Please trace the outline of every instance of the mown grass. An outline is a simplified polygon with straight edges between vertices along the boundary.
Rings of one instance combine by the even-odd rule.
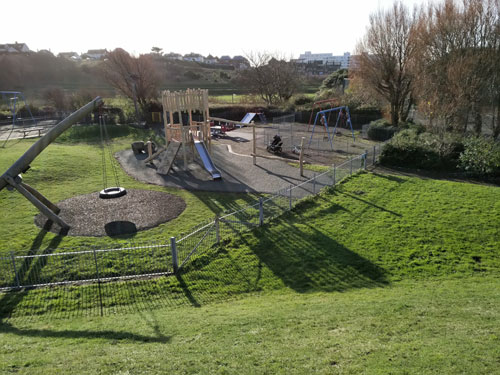
[[[263,227],[237,237],[223,239],[223,245],[198,254],[189,262],[178,276],[122,283],[103,284],[102,303],[109,313],[121,310],[134,303],[162,306],[166,303],[176,305],[188,303],[198,305],[223,300],[248,293],[289,288],[301,293],[319,291],[331,292],[385,286],[400,280],[498,275],[500,264],[498,253],[500,246],[500,189],[489,186],[366,173],[354,177],[332,190],[323,192],[317,197],[304,200],[290,212]],[[33,314],[69,313],[82,310],[91,314],[100,308],[96,285],[76,287],[33,290],[15,294],[6,294],[0,304],[1,316],[19,316]],[[154,229],[146,232],[158,234]],[[51,303],[47,304],[47,294]]]
[[[0,372],[24,374],[140,374],[145,373],[206,374],[361,374],[498,374],[498,360],[500,353],[500,335],[498,323],[500,316],[500,282],[498,278],[470,278],[459,280],[429,281],[406,281],[387,288],[361,289],[346,292],[297,294],[288,290],[257,295],[229,303],[212,304],[198,308],[185,307],[134,311],[100,318],[78,317],[67,319],[14,320],[0,323]]]
[[[100,318],[99,285],[87,285],[37,289],[0,295],[1,371],[24,373],[300,373],[399,373],[418,374],[439,373],[498,374],[500,285],[500,191],[498,187],[363,172],[313,198],[302,201],[291,211],[267,225],[239,237],[223,238],[223,245],[196,255],[177,276],[100,285],[104,317]],[[99,174],[90,166],[101,158],[96,145],[54,144],[40,164],[33,164],[32,183],[52,199],[95,191]],[[7,250],[9,246],[37,242],[44,245],[107,243],[124,240],[68,238],[57,240],[49,233],[40,234],[31,221],[35,210],[27,203],[2,191],[0,197],[2,207],[1,246]],[[171,223],[179,230],[211,213],[243,202],[250,197],[172,192],[184,196],[189,205],[184,214]],[[167,225],[137,234],[138,239],[167,238],[173,229]],[[141,184],[121,174],[130,187],[159,188]],[[5,150],[23,151],[30,142],[22,141]],[[53,172],[58,181],[47,180]],[[75,166],[74,157],[83,159]]]

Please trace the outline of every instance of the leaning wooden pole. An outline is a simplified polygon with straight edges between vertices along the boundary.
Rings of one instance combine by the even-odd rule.
[[[82,119],[92,111],[97,108],[102,104],[102,99],[98,96],[94,100],[70,115],[55,126],[34,144],[0,177],[0,191],[8,184],[5,178],[7,176],[14,178],[27,169],[31,162],[52,142],[75,123]]]
[[[76,123],[102,104],[102,99],[98,96],[94,100],[70,115],[55,126],[41,138],[36,142],[0,177],[0,190],[9,185],[18,191],[36,207],[47,217],[63,228],[70,227],[57,215],[60,211],[58,207],[51,202],[35,189],[30,186],[23,183],[21,174],[28,170],[30,165],[33,161],[43,150],[66,130]]]

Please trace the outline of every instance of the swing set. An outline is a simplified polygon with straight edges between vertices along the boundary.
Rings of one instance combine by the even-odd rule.
[[[12,119],[12,125],[9,133],[4,143],[4,147],[11,135],[14,130],[16,123],[21,121],[17,118],[17,113],[19,109],[18,102],[23,102],[24,106],[27,110],[29,114],[33,126],[36,126],[36,121],[33,116],[24,96],[22,92],[14,91],[0,91],[0,107],[7,107],[11,113]],[[23,123],[24,125],[24,118]]]
[[[353,140],[355,141],[355,137],[350,116],[349,108],[346,106],[340,106],[338,107],[332,108],[325,110],[321,110],[317,113],[314,121],[311,135],[308,146],[310,146],[314,135],[315,126],[319,121],[325,128],[332,151],[333,151],[333,142],[336,132],[338,125],[345,126],[349,125],[352,135]],[[328,123],[331,114],[338,112],[336,122],[333,130],[333,134],[331,135],[329,130]],[[326,114],[328,114],[328,119],[326,115]]]

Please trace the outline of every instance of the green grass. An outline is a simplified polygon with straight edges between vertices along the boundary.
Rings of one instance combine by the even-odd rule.
[[[178,277],[161,278],[150,281],[106,284],[102,295],[104,307],[112,313],[136,302],[162,306],[165,300],[174,305],[189,303],[202,304],[223,300],[248,293],[289,288],[301,293],[319,291],[331,292],[385,286],[400,280],[498,275],[500,268],[498,253],[500,246],[500,189],[488,186],[365,173],[352,178],[337,188],[301,202],[293,211],[265,226],[238,237],[226,238],[222,246],[196,255]],[[90,313],[100,307],[95,285],[49,290],[42,289],[6,296],[0,302],[1,316],[20,316],[33,313],[46,314],[84,310]],[[162,239],[162,232],[156,228],[137,236]],[[193,207],[189,214],[197,217],[198,212]],[[78,240],[64,238],[61,242]],[[86,238],[87,245],[94,242]]]
[[[500,335],[498,323],[500,316],[500,280],[496,278],[471,278],[460,280],[401,282],[391,287],[353,290],[348,292],[298,294],[287,290],[253,296],[229,303],[207,305],[199,308],[183,307],[137,311],[102,317],[75,317],[71,319],[57,319],[17,320],[0,323],[0,372],[24,374],[135,374],[158,373],[193,374],[361,374],[498,374],[498,359],[500,355]]]
[[[178,276],[100,285],[104,315],[101,319],[98,285],[69,286],[0,294],[0,372],[37,373],[283,373],[411,374],[446,373],[489,374],[498,373],[500,300],[500,191],[499,187],[409,177],[362,173],[344,181],[340,186],[303,201],[292,210],[270,224],[238,237],[224,238],[222,245],[196,255]],[[25,178],[54,201],[99,190],[100,156],[97,144],[82,144],[71,139],[52,145],[38,158]],[[33,224],[34,208],[16,193],[1,191],[0,244],[2,250],[56,246],[113,245],[127,239],[62,238],[39,230]],[[166,238],[224,209],[231,209],[253,198],[247,195],[192,193],[142,184],[120,173],[126,187],[165,190],[182,196],[188,204],[185,212],[174,221],[136,235],[134,240],[145,241]],[[0,167],[6,169],[32,142],[20,140],[1,150]],[[127,147],[131,139],[116,134],[115,148]]]

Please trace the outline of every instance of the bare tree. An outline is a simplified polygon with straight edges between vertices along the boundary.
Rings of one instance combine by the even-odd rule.
[[[248,88],[253,92],[258,95],[268,104],[274,104],[279,102],[288,100],[296,91],[300,84],[301,78],[296,65],[289,61],[285,61],[285,57],[264,52],[262,53],[251,53],[246,56],[251,66],[247,69],[240,71],[239,78],[240,84]]]
[[[353,74],[363,82],[365,86],[389,103],[392,123],[396,125],[401,121],[406,121],[413,101],[413,87],[414,77],[412,73],[412,62],[416,48],[414,31],[417,19],[416,10],[411,14],[407,7],[400,2],[396,2],[389,11],[380,11],[370,16],[370,23],[365,36],[358,44],[356,50],[357,56],[352,70]]]
[[[152,58],[150,55],[141,55],[138,57],[134,57],[120,47],[108,53],[103,63],[103,72],[107,81],[124,95],[140,105],[142,112],[145,113],[148,101],[157,97],[158,91],[158,83],[159,79],[156,67]]]
[[[499,19],[498,0],[463,0],[461,4],[453,0],[446,0],[442,3],[430,5],[426,13],[422,12],[418,28],[419,50],[417,66],[419,79],[416,87],[421,100],[431,108],[432,116],[444,121],[445,128],[465,132],[469,121],[473,121],[475,133],[481,133],[483,124],[482,107],[487,103],[498,102],[500,75],[498,66],[499,58]]]

